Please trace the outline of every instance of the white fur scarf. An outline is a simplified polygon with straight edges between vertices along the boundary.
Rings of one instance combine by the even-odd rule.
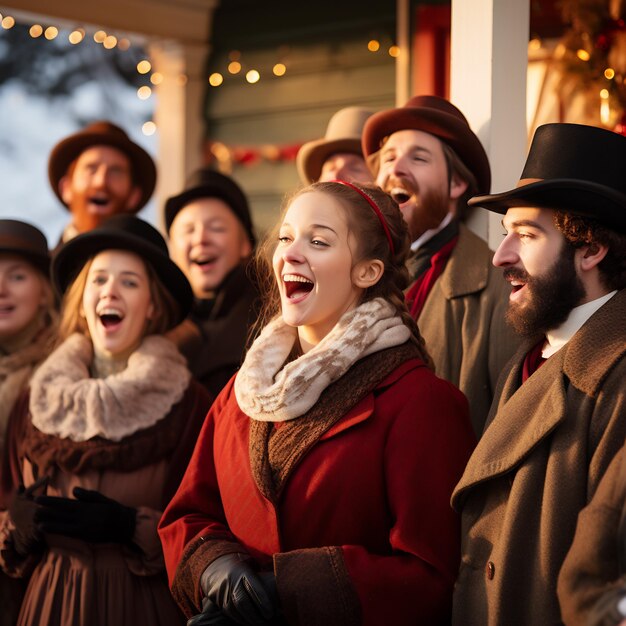
[[[79,442],[100,436],[112,441],[118,441],[138,431],[152,426],[168,414],[173,406],[182,398],[189,384],[191,376],[184,359],[172,342],[160,336],[147,336],[136,351],[132,353],[124,370],[103,379],[90,378],[89,367],[93,358],[93,349],[90,339],[75,333],[61,344],[38,369],[31,381],[30,408],[33,425],[41,432]]]
[[[345,374],[356,361],[372,353],[404,343],[409,339],[410,332],[393,306],[382,298],[376,298],[361,305],[345,314],[326,337],[308,352],[297,359],[285,365],[297,337],[297,329],[289,326],[279,317],[268,324],[251,347],[235,381],[234,391],[241,410],[256,421],[284,422],[301,416],[313,406],[325,388]]]

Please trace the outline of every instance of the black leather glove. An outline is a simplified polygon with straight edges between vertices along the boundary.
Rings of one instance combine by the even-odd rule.
[[[271,623],[277,612],[276,602],[270,598],[259,576],[253,569],[251,559],[247,554],[233,553],[219,557],[206,568],[201,577],[201,587],[205,595],[229,618],[238,624],[249,626],[255,626]]]
[[[203,600],[203,608],[202,613],[194,616],[187,621],[187,626],[235,626],[236,623],[227,617],[220,608],[212,602],[207,596]]]
[[[74,499],[58,497],[40,496],[34,500],[41,507],[37,515],[40,531],[77,538],[90,543],[129,543],[133,536],[136,524],[136,509],[128,507],[95,491],[75,487],[73,491]]]
[[[31,553],[40,551],[44,545],[42,534],[37,525],[39,507],[35,500],[36,492],[40,490],[44,491],[48,483],[48,477],[42,477],[26,489],[23,484],[19,486],[8,510],[15,529],[12,533],[12,538],[15,549],[18,554],[25,556]]]

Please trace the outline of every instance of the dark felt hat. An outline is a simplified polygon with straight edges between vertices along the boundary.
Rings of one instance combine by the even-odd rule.
[[[49,272],[50,259],[46,237],[39,229],[32,225],[22,221],[10,219],[0,219],[0,252],[12,253],[24,257],[34,265],[47,277]]]
[[[308,142],[302,145],[297,154],[296,161],[297,168],[301,181],[307,185],[319,180],[324,162],[332,155],[338,153],[350,153],[363,156],[361,144],[361,134],[366,120],[372,115],[372,111],[364,108],[352,106],[341,109],[334,114],[329,121],[324,138]]]
[[[62,203],[65,204],[60,194],[59,185],[60,179],[65,176],[70,165],[82,152],[93,146],[104,145],[116,148],[128,156],[131,162],[134,183],[141,188],[142,196],[134,211],[139,211],[149,200],[155,188],[157,172],[153,159],[145,150],[131,140],[123,129],[107,121],[97,121],[60,141],[52,150],[49,159],[48,169],[49,181],[54,192]]]
[[[218,198],[228,205],[243,226],[253,246],[255,245],[255,239],[249,205],[245,194],[233,179],[209,168],[203,168],[193,173],[187,181],[185,189],[179,194],[168,199],[165,204],[164,211],[164,216],[167,233],[169,233],[172,223],[178,212],[188,204],[199,198]]]
[[[487,155],[479,139],[471,129],[465,117],[460,110],[446,99],[436,96],[422,96],[414,96],[402,107],[379,112],[368,119],[363,130],[362,139],[363,152],[367,157],[381,149],[383,139],[396,132],[404,130],[419,130],[433,135],[451,147],[463,163],[475,176],[479,191],[485,193],[489,191],[491,182],[490,166]]]
[[[626,232],[626,176],[624,172],[626,161],[626,137],[608,130],[584,125],[564,123],[553,123],[540,126],[536,130],[520,180],[516,188],[502,193],[474,197],[468,202],[472,206],[479,206],[504,215],[509,207],[523,207],[528,206],[555,209],[590,217],[619,232]]]
[[[192,306],[193,296],[189,282],[183,273],[169,257],[167,245],[160,233],[148,223],[132,215],[115,215],[96,228],[73,238],[62,246],[52,259],[51,272],[53,284],[59,295],[63,294],[89,259],[104,250],[116,249],[127,250],[138,255],[153,268],[165,287],[180,306],[180,318],[177,323],[187,317]]]

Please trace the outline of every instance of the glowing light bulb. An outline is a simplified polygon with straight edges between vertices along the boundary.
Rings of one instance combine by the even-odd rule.
[[[576,54],[579,59],[583,61],[589,61],[590,57],[590,53],[583,49],[578,49],[580,50],[577,50]]]
[[[373,39],[368,42],[367,46],[369,51],[374,52],[378,51],[380,47],[380,45],[379,41]]]
[[[254,69],[250,70],[246,73],[246,81],[252,84],[257,83],[260,79],[260,74],[257,70]]]
[[[151,71],[152,67],[150,62],[147,60],[142,60],[136,66],[138,73],[142,74],[146,74]]]
[[[283,76],[286,72],[286,66],[282,63],[278,63],[274,65],[273,70],[274,75],[279,76]]]
[[[399,46],[394,45],[389,48],[388,52],[391,57],[396,58],[400,56],[400,50]]]
[[[209,77],[209,83],[211,86],[216,87],[220,86],[223,82],[223,78],[222,74],[215,72],[216,73],[212,73]]]
[[[148,121],[143,124],[142,129],[143,134],[147,136],[151,136],[155,133],[157,128],[155,123],[151,121]]]
[[[6,16],[2,19],[1,23],[2,27],[7,30],[11,28],[15,25],[15,19],[11,16]]]
[[[151,96],[152,92],[151,88],[147,86],[141,86],[137,91],[137,95],[139,99],[144,100],[148,99]]]
[[[228,71],[232,74],[236,74],[240,72],[242,68],[241,63],[237,61],[231,61],[228,66]]]
[[[615,71],[611,68],[606,68],[604,72],[604,76],[609,80],[613,79],[615,75]]]
[[[158,85],[162,83],[163,81],[163,76],[160,72],[155,72],[151,75],[150,80],[153,85]]]
[[[32,38],[36,38],[41,36],[43,32],[43,30],[42,26],[38,24],[33,24],[29,30],[29,33]]]
[[[93,38],[96,43],[103,43],[107,35],[105,31],[101,30],[100,30],[95,33],[94,34]]]
[[[44,31],[44,35],[46,39],[51,40],[55,39],[58,35],[58,30],[55,26],[50,26]]]
[[[107,49],[113,49],[117,44],[117,38],[112,35],[108,35],[103,42],[103,46]]]

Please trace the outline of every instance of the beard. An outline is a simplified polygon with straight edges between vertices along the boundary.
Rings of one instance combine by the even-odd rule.
[[[407,223],[412,241],[417,239],[428,230],[437,228],[448,213],[449,209],[449,198],[444,189],[436,189],[430,188],[416,193],[416,202],[411,206],[401,210],[404,218]]]
[[[524,281],[530,297],[527,304],[510,303],[506,315],[506,320],[518,334],[524,337],[533,337],[558,327],[566,320],[572,309],[579,305],[586,293],[583,283],[576,273],[574,261],[575,248],[566,243],[553,265],[541,275],[531,276],[523,270],[513,267],[504,270],[504,279]]]

